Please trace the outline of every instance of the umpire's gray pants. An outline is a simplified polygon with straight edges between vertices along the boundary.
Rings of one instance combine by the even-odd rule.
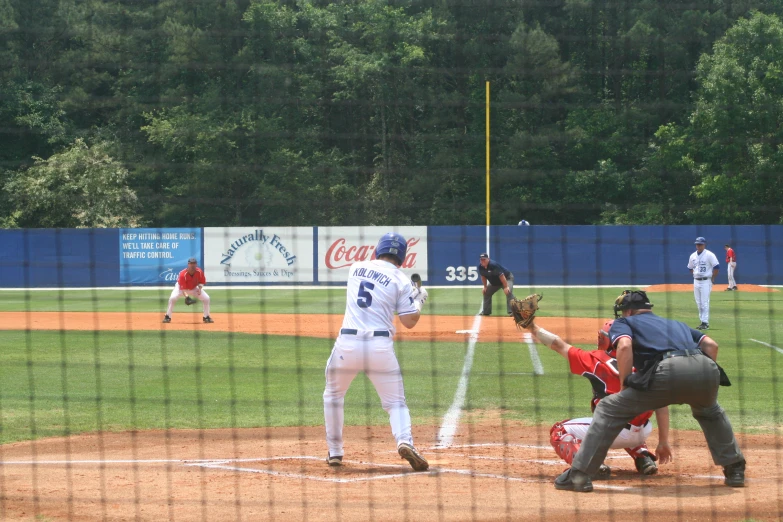
[[[600,401],[595,411],[592,423],[572,464],[573,468],[593,476],[603,462],[612,443],[626,424],[637,415],[645,411],[658,409],[673,404],[687,404],[691,406],[693,416],[699,423],[705,436],[714,463],[724,467],[744,460],[727,415],[717,402],[719,383],[719,373],[716,363],[706,356],[700,354],[664,359],[657,367],[653,382],[649,390],[643,391],[627,388],[619,393],[607,396]]]
[[[486,293],[483,295],[482,314],[488,315],[492,313],[492,296],[498,291],[503,289],[504,286],[488,284]],[[514,279],[512,274],[511,278],[507,278],[507,285],[510,291],[506,297],[507,309],[507,315],[512,313],[510,303],[513,292]]]

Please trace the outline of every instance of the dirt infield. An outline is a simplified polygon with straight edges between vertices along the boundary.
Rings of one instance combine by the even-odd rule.
[[[723,486],[720,468],[712,465],[701,433],[675,432],[672,439],[676,461],[663,467],[657,476],[641,479],[625,451],[611,451],[606,462],[614,469],[612,479],[594,483],[596,490],[591,495],[556,491],[551,482],[565,468],[548,445],[548,429],[528,427],[490,415],[479,423],[465,424],[452,446],[444,450],[431,447],[436,427],[417,427],[413,430],[421,450],[430,460],[431,472],[415,473],[396,454],[388,427],[347,427],[345,467],[332,469],[324,463],[323,427],[90,434],[3,446],[3,519],[88,520],[310,520],[314,521],[415,520],[653,520],[777,520],[781,509],[780,488],[779,450],[766,436],[746,436],[741,440],[749,464],[747,488],[734,489]],[[649,441],[655,446],[655,432]]]
[[[182,313],[174,315],[172,323],[162,324],[160,313],[144,313],[104,312],[100,313],[80,312],[4,312],[0,329],[13,330],[25,329],[36,330],[90,330],[119,331],[140,330],[231,331],[239,333],[278,335],[288,336],[294,334],[305,337],[336,338],[342,321],[343,315],[311,314],[305,316],[293,314],[211,314],[216,323],[204,324],[199,313]],[[461,341],[466,339],[475,319],[473,316],[423,316],[414,330],[408,330],[397,323],[397,340]],[[593,343],[596,339],[598,330],[604,321],[600,319],[567,318],[540,318],[537,323],[560,333],[572,344]],[[481,335],[491,339],[506,342],[517,342],[521,340],[521,334],[510,317],[482,317]]]
[[[772,435],[748,435],[740,438],[748,463],[748,488],[732,489],[722,485],[721,469],[713,465],[701,432],[674,431],[672,438],[676,462],[662,466],[659,475],[643,479],[635,472],[632,460],[622,451],[611,451],[607,462],[614,470],[612,479],[595,483],[596,491],[590,495],[556,491],[551,482],[566,467],[555,455],[548,443],[548,426],[533,427],[506,420],[497,412],[475,411],[463,420],[451,447],[435,447],[438,426],[413,427],[418,447],[430,460],[431,472],[415,473],[397,456],[389,427],[346,427],[346,465],[340,469],[326,466],[323,427],[304,427],[228,430],[179,430],[89,434],[1,446],[0,518],[15,520],[222,520],[458,520],[612,520],[641,518],[645,520],[778,520],[783,507],[781,493],[780,440]],[[335,337],[342,316],[303,317],[294,315],[214,314],[216,324],[202,324],[199,314],[177,313],[172,324],[160,324],[161,314],[87,313],[5,313],[1,328],[45,330],[210,330],[322,337]],[[470,317],[425,316],[415,330],[402,333],[397,338],[423,340],[466,340],[476,318]],[[564,333],[571,343],[593,343],[602,319],[540,318],[540,325]],[[508,317],[483,317],[480,338],[518,343],[520,335]],[[657,443],[655,430],[648,442],[653,449]]]

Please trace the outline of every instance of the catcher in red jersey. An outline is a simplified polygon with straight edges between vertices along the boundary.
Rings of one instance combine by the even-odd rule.
[[[566,343],[558,336],[541,328],[533,322],[528,327],[532,334],[542,343],[568,360],[571,373],[586,377],[591,383],[593,390],[591,408],[592,412],[600,400],[611,394],[618,393],[621,389],[615,349],[611,344],[608,332],[614,321],[609,319],[598,332],[598,344],[597,349],[589,351],[579,349]],[[619,434],[612,445],[612,449],[625,449],[633,459],[637,471],[645,475],[652,475],[658,472],[656,455],[648,449],[645,442],[653,429],[650,420],[654,411],[647,411],[632,419]],[[570,465],[580,446],[592,422],[592,417],[563,420],[553,425],[550,431],[550,441],[557,454]],[[668,406],[655,411],[661,445],[668,448],[669,416]],[[600,467],[596,478],[608,478],[611,474],[611,469],[604,464]],[[667,451],[660,461],[667,462],[671,457]]]

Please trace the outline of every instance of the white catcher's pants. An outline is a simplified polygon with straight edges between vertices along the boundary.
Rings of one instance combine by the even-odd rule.
[[[629,429],[627,427],[622,430],[613,442],[609,449],[616,449],[635,448],[645,443],[652,431],[652,423],[648,422],[643,427],[633,426]],[[562,423],[565,430],[580,441],[584,439],[593,420],[590,416],[589,418],[585,418],[571,419]]]
[[[727,267],[728,281],[728,288],[736,288],[736,282],[734,276],[736,266],[736,262],[729,262]]]
[[[373,384],[381,400],[382,407],[389,415],[392,432],[398,446],[402,443],[413,444],[410,413],[406,403],[402,375],[394,350],[392,337],[373,337],[372,332],[359,330],[357,335],[340,335],[337,339],[325,368],[326,384],[323,395],[326,436],[329,454],[333,456],[344,456],[343,439],[344,411],[344,397],[351,383],[359,372],[364,372]]]
[[[210,314],[210,298],[206,291],[202,288],[200,291],[197,287],[196,289],[188,290],[188,292],[191,296],[200,300],[203,305],[203,316],[207,318]],[[184,296],[184,292],[180,289],[178,281],[177,282],[170,296],[166,315],[172,317],[174,305],[180,297]]]
[[[710,278],[703,280],[698,280],[694,279],[694,295],[699,313],[699,318],[701,322],[707,324],[709,323],[710,303],[710,298],[712,287],[712,282]]]

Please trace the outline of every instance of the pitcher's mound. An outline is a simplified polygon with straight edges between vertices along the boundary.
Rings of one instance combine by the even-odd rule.
[[[645,291],[650,292],[693,292],[693,284],[662,284],[660,285],[652,285],[645,288]],[[778,292],[778,289],[764,287],[762,286],[749,284],[737,285],[737,291],[742,292],[747,292],[751,293],[756,292]],[[714,285],[713,292],[718,291],[723,291],[728,287],[725,285]]]

